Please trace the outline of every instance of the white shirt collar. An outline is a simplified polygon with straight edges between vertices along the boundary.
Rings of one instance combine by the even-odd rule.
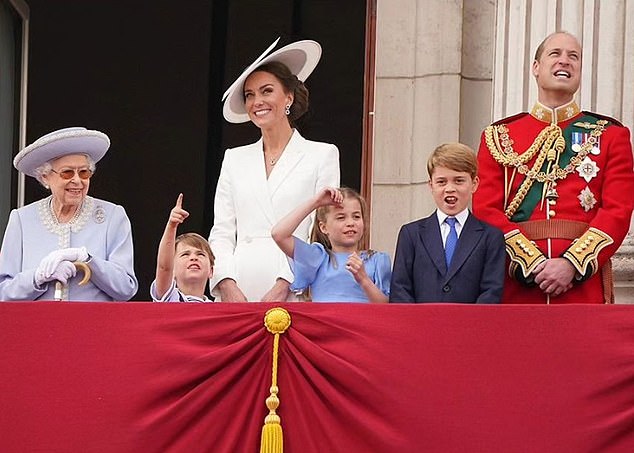
[[[470,209],[466,208],[456,215],[452,217],[455,217],[460,227],[464,226],[469,215],[469,210]],[[445,213],[438,208],[436,211],[437,218],[440,226],[442,226],[446,218],[450,216]]]

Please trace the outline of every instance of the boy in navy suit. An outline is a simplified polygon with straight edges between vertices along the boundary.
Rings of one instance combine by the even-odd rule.
[[[427,302],[500,303],[502,294],[505,268],[505,247],[504,236],[500,230],[477,219],[468,209],[472,195],[477,189],[479,181],[477,174],[477,160],[474,151],[467,146],[459,143],[449,143],[437,147],[428,160],[427,167],[430,178],[429,184],[437,209],[431,216],[403,225],[399,233],[391,282],[390,302],[422,303]]]

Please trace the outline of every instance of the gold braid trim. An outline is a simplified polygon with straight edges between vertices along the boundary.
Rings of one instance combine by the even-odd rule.
[[[598,269],[597,257],[601,250],[615,241],[607,234],[591,226],[582,236],[574,240],[570,247],[566,251],[563,256],[568,259],[583,277],[586,273],[589,265],[593,275]]]
[[[546,260],[546,258],[539,248],[522,233],[516,229],[505,234],[505,247],[511,261],[511,265],[508,271],[513,271],[514,267],[519,266],[522,270],[524,278],[528,277],[538,264]]]
[[[555,124],[551,124],[542,130],[533,143],[525,152],[519,155],[513,150],[513,141],[509,136],[507,126],[503,124],[495,126],[488,126],[485,130],[485,141],[492,156],[498,163],[506,167],[515,167],[519,173],[526,175],[525,179],[509,204],[505,209],[506,218],[511,218],[523,201],[535,181],[553,183],[557,180],[565,178],[578,167],[596,143],[598,139],[604,131],[608,121],[604,120],[598,120],[589,137],[576,155],[572,157],[568,165],[563,169],[556,163],[560,154],[565,150],[565,141],[560,127]],[[549,167],[548,173],[540,171],[546,158],[554,165]],[[530,170],[526,165],[537,153],[538,157]]]

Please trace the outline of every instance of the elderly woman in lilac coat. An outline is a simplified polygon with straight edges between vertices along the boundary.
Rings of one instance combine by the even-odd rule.
[[[138,285],[133,266],[133,246],[130,222],[123,207],[87,195],[96,163],[104,156],[110,145],[109,137],[101,132],[82,128],[66,128],[46,134],[21,151],[14,159],[16,169],[36,179],[51,192],[50,196],[11,212],[0,252],[0,301],[27,300],[110,301],[127,301],[135,295]]]

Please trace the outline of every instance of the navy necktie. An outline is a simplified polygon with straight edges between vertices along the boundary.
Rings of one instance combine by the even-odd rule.
[[[445,247],[445,253],[447,268],[449,268],[452,258],[458,239],[457,232],[455,227],[456,219],[452,217],[446,217],[445,222],[450,226],[450,230],[446,240]]]

